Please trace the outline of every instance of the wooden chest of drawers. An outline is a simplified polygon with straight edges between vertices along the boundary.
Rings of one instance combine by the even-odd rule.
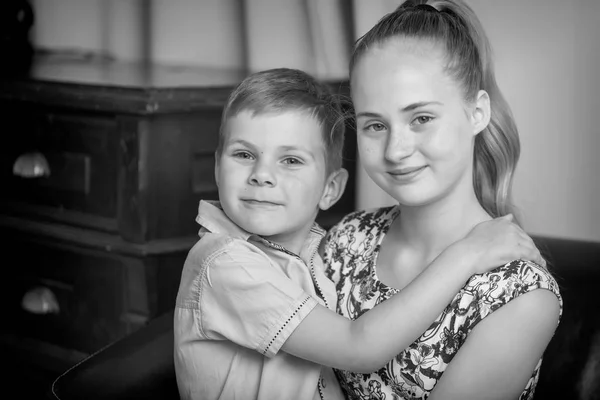
[[[0,330],[0,350],[20,361],[34,362],[58,373],[88,354],[133,331],[173,306],[185,256],[197,238],[196,212],[199,199],[215,199],[214,156],[222,107],[233,85],[244,77],[240,72],[176,69],[116,64],[92,64],[83,60],[37,60],[30,77],[0,81],[0,119],[3,123],[0,153],[0,235],[3,257],[1,301],[6,307]],[[341,202],[318,219],[326,228],[354,208],[354,184],[351,179]],[[349,133],[345,164],[354,175],[354,137]]]
[[[133,331],[173,306],[182,265],[189,249],[197,239],[195,219],[198,201],[202,198],[216,198],[213,168],[221,110],[229,90],[243,76],[237,71],[175,70],[119,64],[92,64],[83,60],[37,60],[31,77],[0,81],[0,117],[3,122],[0,156],[0,233],[3,257],[1,301],[6,307],[0,330],[0,344],[4,354],[44,365],[58,373],[88,354]]]

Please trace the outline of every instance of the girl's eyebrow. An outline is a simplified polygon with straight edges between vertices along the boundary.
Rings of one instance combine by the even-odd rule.
[[[412,103],[401,109],[401,112],[414,111],[412,110],[430,105],[443,105],[443,103],[436,101],[422,101],[420,102]]]
[[[371,118],[378,118],[382,117],[378,114],[373,112],[361,112],[356,114],[356,118],[366,117]]]
[[[410,104],[406,106],[400,110],[401,113],[412,111],[419,108],[431,105],[438,105],[442,106],[443,103],[436,101],[421,101]],[[361,112],[356,114],[356,118],[364,117],[377,118],[382,117],[378,113],[370,112]]]

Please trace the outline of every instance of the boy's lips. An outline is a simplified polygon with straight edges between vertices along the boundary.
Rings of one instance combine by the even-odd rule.
[[[278,206],[283,204],[279,203],[278,203],[270,201],[254,199],[241,199],[243,202],[251,205],[266,206]]]

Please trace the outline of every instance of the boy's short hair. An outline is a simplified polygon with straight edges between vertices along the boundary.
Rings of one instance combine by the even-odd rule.
[[[328,174],[342,167],[342,156],[344,141],[345,122],[341,107],[340,97],[332,93],[328,86],[301,70],[286,68],[276,68],[253,73],[244,79],[231,93],[225,106],[222,115],[218,145],[216,152],[218,158],[221,154],[225,139],[227,121],[243,111],[249,111],[254,115],[295,111],[305,112],[316,120],[322,128],[322,136],[325,147],[325,158]]]

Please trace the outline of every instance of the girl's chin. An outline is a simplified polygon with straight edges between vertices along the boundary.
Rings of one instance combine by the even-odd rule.
[[[420,196],[409,196],[403,195],[405,196],[392,196],[401,207],[421,207],[426,206],[433,203],[436,200],[432,197]]]

